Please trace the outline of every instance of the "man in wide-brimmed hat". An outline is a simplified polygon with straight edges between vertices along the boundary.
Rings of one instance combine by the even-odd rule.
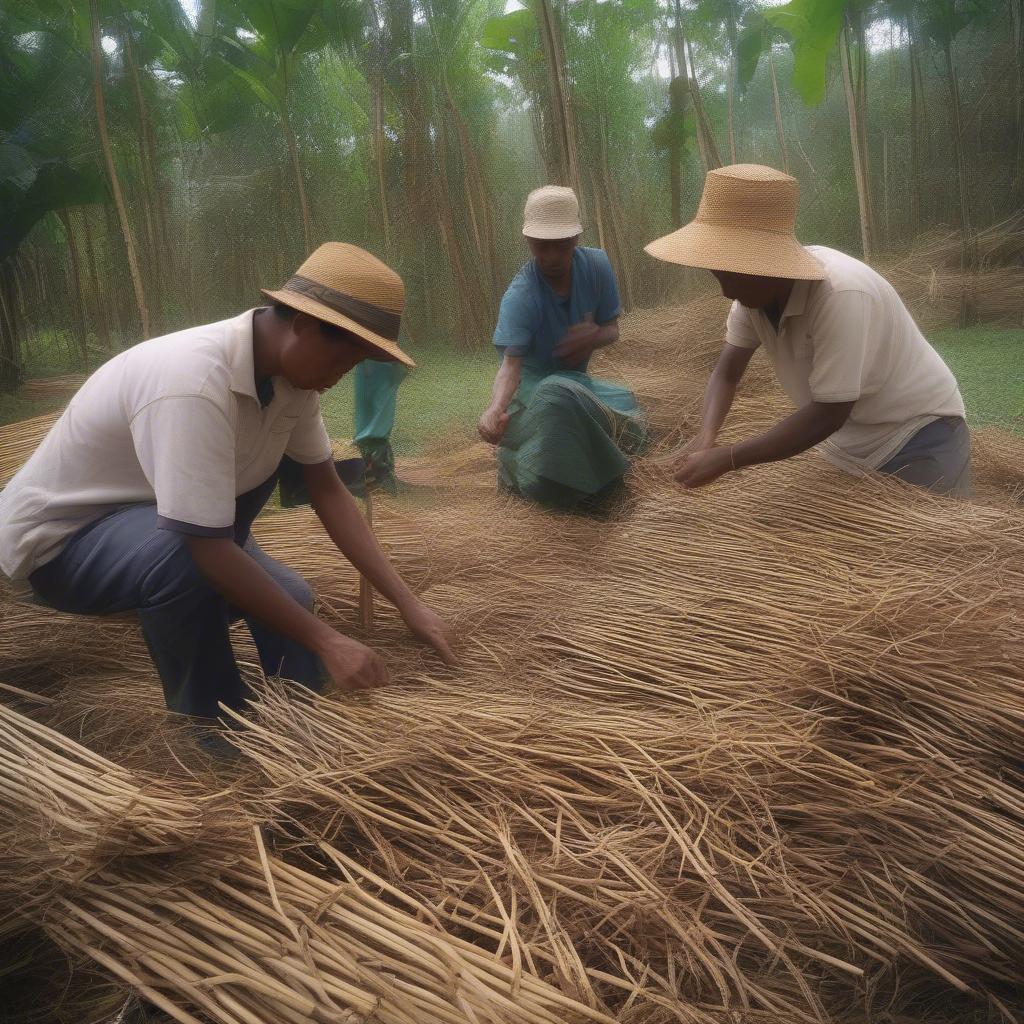
[[[964,404],[953,374],[923,336],[893,287],[879,274],[855,258],[822,246],[801,246],[794,234],[799,189],[793,177],[761,165],[736,165],[709,171],[697,215],[689,225],[649,244],[645,251],[662,260],[710,270],[733,305],[727,319],[724,349],[707,386],[700,429],[676,467],[676,479],[686,487],[698,487],[740,467],[788,458],[816,446],[839,467],[856,475],[876,470],[940,493],[970,494],[970,435],[964,419]],[[763,346],[797,411],[764,433],[725,447],[715,443],[754,350]]]
[[[386,683],[386,668],[377,654],[314,616],[312,590],[301,577],[260,550],[249,531],[274,486],[284,455],[303,465],[304,484],[317,515],[341,553],[398,608],[412,632],[451,662],[448,632],[441,619],[415,597],[392,567],[335,470],[330,441],[320,411],[319,396],[366,358],[413,364],[397,343],[405,290],[398,275],[370,254],[352,245],[331,242],[318,248],[280,290],[264,292],[273,305],[142,343],[111,359],[87,380],[35,454],[0,494],[0,569],[14,580],[27,580],[41,601],[62,611],[96,616],[135,610],[171,710],[205,718],[218,716],[218,702],[240,710],[248,694],[232,653],[228,625],[239,616],[247,619],[264,671],[317,688],[328,679],[343,690]]]
[[[616,277],[604,251],[578,245],[582,227],[577,197],[569,187],[546,186],[531,193],[526,202],[523,229],[532,257],[516,275],[503,297],[493,341],[502,358],[488,407],[479,420],[478,430],[484,441],[497,445],[499,487],[548,506],[570,509],[595,509],[616,493],[630,460],[646,440],[643,416],[632,394],[624,387],[589,376],[586,369],[593,353],[618,341],[621,308]]]

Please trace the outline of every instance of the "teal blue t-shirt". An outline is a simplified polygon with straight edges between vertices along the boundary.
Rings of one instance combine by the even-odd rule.
[[[563,298],[557,295],[540,272],[532,259],[523,266],[503,295],[493,341],[500,353],[523,357],[523,370],[531,375],[542,376],[567,369],[554,354],[554,350],[571,326],[583,322],[589,313],[596,324],[603,325],[622,314],[616,278],[607,254],[599,248],[576,247],[573,257],[570,296]],[[587,363],[583,362],[572,369],[585,372]]]

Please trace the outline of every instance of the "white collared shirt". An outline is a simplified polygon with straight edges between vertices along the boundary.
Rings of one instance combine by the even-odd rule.
[[[159,527],[197,535],[232,536],[236,498],[268,480],[286,453],[300,463],[315,464],[333,457],[316,392],[299,390],[281,378],[273,378],[274,398],[263,408],[257,395],[253,361],[253,309],[228,320],[185,330],[142,343],[109,360],[86,381],[33,456],[0,493],[0,570],[13,579],[22,579],[59,553],[69,536],[90,522],[126,504],[156,502]]]
[[[826,275],[822,281],[796,281],[776,331],[766,314],[734,302],[728,317],[726,342],[747,349],[763,346],[786,393],[798,408],[811,402],[855,402],[847,422],[820,446],[822,453],[845,471],[857,473],[883,466],[921,427],[943,416],[964,416],[964,406],[955,377],[932,346],[927,342],[893,287],[876,271],[853,257],[822,246],[805,247],[823,265]]]

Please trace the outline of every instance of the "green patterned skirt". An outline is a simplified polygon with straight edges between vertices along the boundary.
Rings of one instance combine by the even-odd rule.
[[[546,506],[569,509],[594,507],[618,489],[633,457],[642,451],[648,437],[644,416],[629,389],[576,371],[564,371],[537,378],[524,378],[508,410],[511,418],[498,451],[498,486]]]

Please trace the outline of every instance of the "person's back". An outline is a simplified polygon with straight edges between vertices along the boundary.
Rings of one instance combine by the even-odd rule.
[[[811,400],[839,402],[856,400],[848,418],[822,445],[822,452],[846,468],[878,468],[923,426],[941,416],[963,416],[964,408],[955,377],[922,333],[894,287],[882,275],[857,258],[827,247],[813,245],[804,247],[822,266],[826,275],[819,281],[797,281],[776,330],[762,311],[749,309],[736,302],[730,312],[727,338],[734,344],[762,345],[775,366],[780,382],[797,407]]]

